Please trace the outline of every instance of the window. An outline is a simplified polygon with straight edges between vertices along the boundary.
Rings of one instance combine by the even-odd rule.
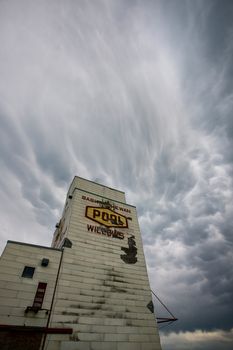
[[[22,274],[22,277],[28,278],[32,278],[34,274],[35,268],[36,267],[25,266]]]

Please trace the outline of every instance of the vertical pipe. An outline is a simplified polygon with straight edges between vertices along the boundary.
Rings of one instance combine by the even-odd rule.
[[[52,299],[48,317],[46,326],[46,330],[49,326],[50,320],[51,318],[52,310],[55,298],[56,291],[59,278],[60,271],[63,258],[64,248],[61,249],[61,255],[58,270],[55,283]],[[41,350],[44,350],[46,340],[47,336],[47,333],[45,333],[43,339],[42,345],[41,346]]]

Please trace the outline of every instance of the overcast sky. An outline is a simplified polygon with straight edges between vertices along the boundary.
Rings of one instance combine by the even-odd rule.
[[[75,174],[126,191],[127,202],[137,206],[148,268],[152,288],[180,320],[174,325],[161,330],[163,349],[228,350],[233,349],[233,183],[233,59],[233,1],[217,0],[141,0],[79,0],[48,1],[0,0],[0,162],[1,170],[0,185],[1,237],[0,242],[2,250],[8,239],[50,246],[55,224],[59,220],[69,185]],[[158,306],[157,316],[168,316],[160,311]]]

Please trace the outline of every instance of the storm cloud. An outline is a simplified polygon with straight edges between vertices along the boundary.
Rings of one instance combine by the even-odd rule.
[[[233,320],[233,255],[232,251],[233,229],[233,118],[232,65],[233,41],[233,4],[229,1],[218,0],[196,1],[120,1],[116,0],[78,1],[10,1],[0,2],[0,142],[1,158],[0,199],[1,221],[1,249],[9,239],[49,245],[52,238],[54,227],[60,216],[68,187],[75,174],[125,191],[128,202],[137,206],[151,286],[179,319],[174,325],[160,330],[164,349],[231,349]],[[164,311],[156,304],[157,316],[161,316]]]

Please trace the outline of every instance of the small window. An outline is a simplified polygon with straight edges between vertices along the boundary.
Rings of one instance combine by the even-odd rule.
[[[25,265],[22,275],[22,277],[28,278],[32,278],[34,274],[35,269],[34,267],[26,266]]]

